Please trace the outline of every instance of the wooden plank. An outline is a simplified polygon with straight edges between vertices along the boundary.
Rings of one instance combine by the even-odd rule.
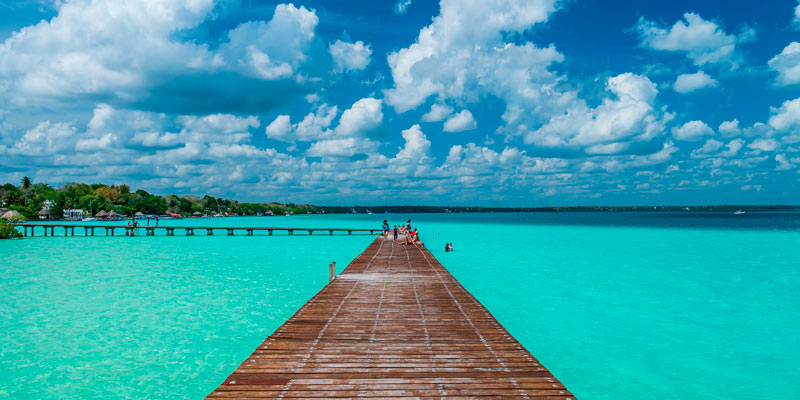
[[[382,398],[386,399],[419,398],[443,399],[518,398],[545,400],[566,400],[575,398],[560,382],[508,333],[478,301],[458,283],[423,246],[401,246],[397,242],[379,237],[337,277],[312,298],[270,336],[207,398],[216,399]]]

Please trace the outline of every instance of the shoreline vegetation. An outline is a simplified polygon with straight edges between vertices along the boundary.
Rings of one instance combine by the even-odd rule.
[[[205,195],[201,197],[193,195],[156,195],[140,189],[133,191],[128,184],[117,185],[69,183],[57,187],[44,183],[34,183],[29,177],[24,177],[17,186],[8,182],[0,187],[0,216],[10,211],[18,213],[26,220],[53,219],[63,219],[66,215],[65,210],[84,210],[87,218],[99,212],[114,212],[122,216],[131,216],[137,213],[148,215],[169,215],[175,217],[210,216],[259,216],[305,214],[347,214],[418,213],[567,212],[631,212],[660,211],[664,212],[693,211],[775,211],[800,211],[799,205],[746,205],[656,206],[562,206],[516,207],[446,206],[399,205],[391,206],[320,206],[316,205],[272,202],[251,203]]]

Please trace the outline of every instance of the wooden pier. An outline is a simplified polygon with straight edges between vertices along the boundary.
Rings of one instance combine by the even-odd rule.
[[[378,238],[337,277],[310,300],[270,336],[207,398],[212,399],[366,398],[375,399],[422,398],[426,399],[489,398],[516,398],[546,400],[567,400],[575,398],[564,386],[505,330],[477,300],[462,287],[424,247],[399,245],[391,240]]]
[[[187,226],[141,226],[133,227],[122,225],[63,224],[13,224],[17,229],[22,228],[23,237],[34,236],[38,227],[43,236],[60,236],[75,236],[75,229],[79,228],[78,234],[83,233],[83,236],[95,236],[95,229],[100,237],[104,231],[105,236],[114,236],[119,230],[123,236],[143,235],[148,236],[156,236],[157,231],[166,236],[175,236],[176,230],[184,236],[196,236],[195,231],[204,232],[204,236],[213,236],[217,232],[223,232],[229,236],[233,236],[237,233],[242,236],[252,236],[260,233],[272,236],[276,232],[283,232],[291,236],[297,233],[312,235],[316,232],[331,235],[335,233],[346,233],[350,236],[354,233],[369,234],[381,233],[382,229],[315,228],[254,227]]]

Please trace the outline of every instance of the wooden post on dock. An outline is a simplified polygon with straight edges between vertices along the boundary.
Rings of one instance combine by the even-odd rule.
[[[334,262],[330,264],[329,265],[329,282],[333,281],[336,277],[336,263]]]

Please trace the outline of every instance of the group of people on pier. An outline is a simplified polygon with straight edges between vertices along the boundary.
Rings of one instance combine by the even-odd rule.
[[[405,224],[395,225],[392,229],[386,220],[384,220],[382,228],[383,230],[383,237],[386,239],[391,232],[393,235],[393,240],[398,240],[399,236],[403,234],[403,238],[399,244],[402,245],[425,245],[420,239],[418,230],[416,228],[412,228],[410,219]]]

